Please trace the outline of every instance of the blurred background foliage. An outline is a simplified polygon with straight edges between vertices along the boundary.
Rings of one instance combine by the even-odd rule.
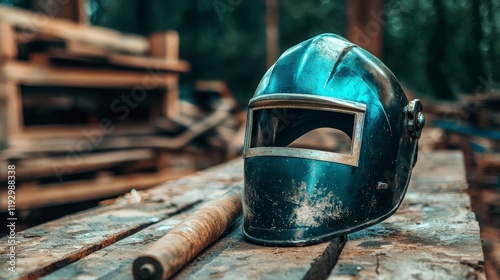
[[[458,94],[489,90],[500,81],[500,69],[498,65],[500,58],[500,0],[385,0],[382,15],[385,20],[383,37],[384,43],[383,60],[405,86],[420,96],[432,99],[455,99]],[[183,79],[183,91],[188,92],[192,81],[200,79],[222,79],[227,81],[235,95],[245,105],[266,69],[265,18],[266,6],[264,0],[194,0],[188,1],[142,0],[88,0],[87,7],[91,23],[127,32],[146,35],[159,30],[176,29],[181,35],[181,58],[190,61],[193,67],[192,73]],[[346,36],[346,0],[316,0],[312,1],[280,0],[279,14],[280,52],[315,35],[328,32]],[[30,9],[32,5],[30,0],[0,0],[2,3]]]

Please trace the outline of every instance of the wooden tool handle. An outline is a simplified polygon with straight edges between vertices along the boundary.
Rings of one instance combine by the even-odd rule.
[[[214,200],[210,202],[196,211],[183,222],[177,226],[143,252],[139,256],[134,262],[132,268],[135,279],[145,280],[146,279],[168,279],[204,249],[216,240],[234,224],[241,215],[242,211],[241,192],[241,188],[237,188],[229,192],[219,199]]]

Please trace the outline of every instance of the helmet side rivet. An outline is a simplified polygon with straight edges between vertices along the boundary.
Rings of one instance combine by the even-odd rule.
[[[414,138],[419,139],[421,135],[423,128],[425,124],[425,118],[422,112],[422,105],[419,99],[411,100],[408,105],[406,110],[407,114],[407,118],[406,122],[407,128],[410,133],[411,137]]]
[[[417,124],[419,128],[423,128],[425,124],[425,117],[423,113],[421,112],[419,112],[417,116]]]

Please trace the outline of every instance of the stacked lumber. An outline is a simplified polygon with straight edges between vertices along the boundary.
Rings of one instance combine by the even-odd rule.
[[[464,153],[468,180],[472,186],[469,191],[473,200],[472,206],[480,223],[482,244],[485,257],[485,266],[487,279],[499,279],[500,275],[500,221],[500,128],[500,92],[496,92],[490,87],[487,92],[464,96],[458,102],[429,106],[437,126],[444,131],[442,141],[438,146],[445,149],[461,149]]]
[[[500,107],[500,92],[488,92],[490,93],[472,95],[462,98],[459,103],[449,107],[449,113],[444,116],[441,116],[441,120],[434,122],[438,127],[448,132],[443,148],[458,148],[463,150],[465,155],[469,182],[479,185],[496,187],[500,186],[500,132],[498,128],[500,127],[500,114],[498,110]]]
[[[482,184],[486,184],[494,186],[500,186],[500,134],[499,130],[500,126],[500,111],[497,109],[500,108],[500,92],[483,95],[478,95],[468,98],[464,104],[464,109],[469,108],[469,123],[478,130],[484,132],[485,135],[476,136],[471,139],[470,143],[472,154],[472,162],[474,170],[474,181]]]
[[[159,32],[147,38],[42,15],[0,5],[0,182],[7,182],[7,165],[16,165],[17,209],[31,209],[49,205],[115,196],[136,189],[143,189],[193,172],[223,161],[230,155],[236,155],[243,145],[234,139],[241,133],[244,120],[226,86],[221,82],[200,82],[194,95],[202,102],[200,106],[179,101],[179,74],[190,71],[190,64],[179,59],[179,36],[175,31]],[[6,201],[1,201],[0,212],[6,209]]]

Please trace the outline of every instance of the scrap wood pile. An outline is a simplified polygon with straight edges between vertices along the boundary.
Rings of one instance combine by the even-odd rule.
[[[174,31],[155,33],[148,38],[124,34],[108,29],[80,24],[67,20],[47,17],[18,9],[0,6],[0,182],[7,182],[7,165],[15,165],[17,190],[17,209],[31,209],[43,206],[115,196],[133,189],[146,188],[221,162],[238,154],[242,147],[244,119],[224,82],[199,82],[193,95],[196,104],[179,101],[179,74],[190,71],[190,64],[179,59],[179,35]],[[0,211],[5,211],[6,206],[2,200]]]
[[[433,123],[443,132],[436,146],[443,149],[461,149],[464,153],[468,181],[472,187],[469,192],[473,200],[472,206],[481,225],[481,238],[483,242],[483,248],[485,255],[485,265],[488,276],[496,280],[500,275],[500,245],[498,236],[500,236],[500,118],[500,92],[489,92],[465,96],[455,103],[424,106],[429,112],[425,115],[434,119]]]
[[[480,185],[494,187],[500,187],[500,133],[499,129],[500,125],[500,92],[489,92],[484,94],[469,95],[464,97],[456,104],[449,104],[445,106],[431,106],[430,111],[435,117],[434,124],[446,132],[446,138],[443,144],[443,148],[458,148],[463,150],[465,156],[469,182]]]

